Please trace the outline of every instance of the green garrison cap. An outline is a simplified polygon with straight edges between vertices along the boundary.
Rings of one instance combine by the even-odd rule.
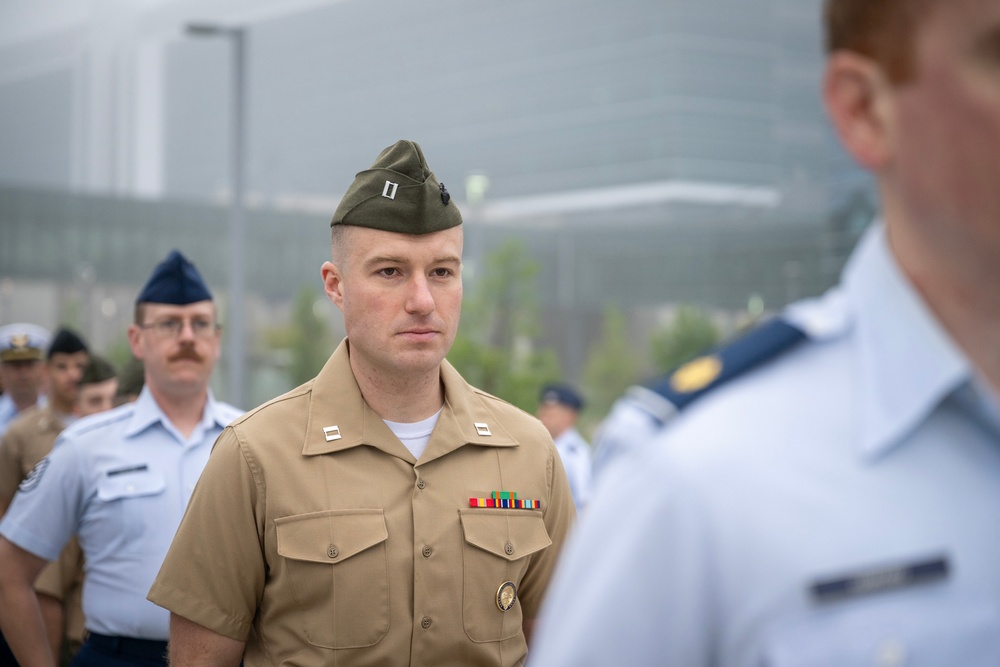
[[[369,169],[359,172],[338,206],[331,223],[359,226],[406,234],[426,234],[454,227],[462,223],[461,215],[448,192],[430,170],[419,145],[411,141],[401,140],[382,151]]]

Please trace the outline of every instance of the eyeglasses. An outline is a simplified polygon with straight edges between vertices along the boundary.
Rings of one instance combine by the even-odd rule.
[[[194,338],[208,339],[222,329],[222,325],[209,319],[198,318],[187,320],[176,318],[167,318],[150,323],[139,325],[141,329],[152,330],[159,338],[178,338],[184,329],[185,325],[189,323]]]

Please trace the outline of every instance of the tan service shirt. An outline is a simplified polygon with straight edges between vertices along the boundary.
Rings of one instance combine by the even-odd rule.
[[[59,434],[65,427],[63,423],[49,406],[40,407],[36,405],[22,412],[11,424],[0,441],[0,498],[9,504],[21,483],[40,460],[49,454]]]
[[[567,480],[549,434],[533,416],[469,386],[448,362],[441,364],[446,403],[419,463],[363,399],[352,374],[345,340],[315,379],[237,419],[221,434],[149,596],[153,602],[224,635],[246,642],[246,667],[342,665],[510,666],[523,664],[527,649],[522,630],[523,619],[534,619],[575,512]],[[519,499],[539,500],[541,509],[470,508],[470,498],[489,497],[493,491],[515,491]],[[511,582],[517,597],[505,612],[497,601],[507,603]]]

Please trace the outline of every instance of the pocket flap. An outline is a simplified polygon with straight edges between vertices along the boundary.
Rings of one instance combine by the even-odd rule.
[[[147,496],[162,493],[166,487],[165,477],[160,473],[139,467],[125,472],[106,475],[98,482],[97,495],[100,501],[109,501],[124,498]]]
[[[552,542],[547,532],[541,513],[523,510],[478,510],[469,508],[460,510],[465,542],[510,561],[517,560],[550,546]]]
[[[284,557],[295,560],[322,563],[338,563],[387,540],[388,536],[382,509],[359,509],[355,510],[331,510],[279,518],[275,520],[278,553]]]

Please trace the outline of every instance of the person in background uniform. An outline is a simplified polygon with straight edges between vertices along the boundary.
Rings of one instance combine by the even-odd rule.
[[[702,396],[682,411],[638,454],[613,463],[606,472],[547,598],[531,663],[540,667],[603,665],[677,665],[682,667],[920,665],[994,666],[1000,664],[1000,350],[1000,66],[1000,4],[994,0],[827,0],[826,21],[829,49],[823,84],[824,102],[842,143],[855,159],[874,174],[882,201],[882,221],[867,230],[845,268],[840,285],[822,298],[793,306],[784,319],[804,334],[800,342]],[[700,361],[701,384],[725,368],[717,357]]]
[[[539,405],[536,414],[553,438],[567,475],[574,502],[578,513],[582,512],[589,497],[591,484],[592,466],[590,447],[577,430],[576,424],[579,413],[583,407],[583,398],[571,387],[564,384],[549,384],[542,388]]]
[[[347,335],[315,379],[236,420],[219,439],[148,599],[171,610],[170,665],[269,666],[371,665],[502,666],[523,664],[532,624],[574,512],[566,477],[549,434],[533,416],[468,385],[445,359],[457,332],[462,295],[462,218],[445,187],[432,174],[417,143],[403,140],[383,150],[370,169],[360,172],[342,200],[331,223],[331,257],[321,268],[327,297],[343,312]]]
[[[92,353],[78,386],[75,413],[77,417],[87,416],[109,410],[116,406],[114,401],[118,392],[119,384],[118,373],[114,365],[106,359]]]
[[[35,405],[40,400],[44,405],[44,358],[51,336],[49,331],[37,325],[25,323],[17,323],[0,327],[0,385],[3,389],[0,399],[0,438],[4,434],[12,421],[24,410]]]
[[[48,386],[47,403],[42,406],[35,405],[25,409],[10,425],[0,441],[0,517],[5,512],[19,485],[41,459],[49,453],[59,433],[76,419],[75,410],[79,383],[89,358],[87,345],[78,334],[66,328],[61,328],[54,335],[46,352],[46,360],[43,367]]]
[[[84,576],[83,555],[75,536],[66,546],[57,561],[45,567],[35,582],[35,588],[54,655],[61,656],[60,664],[67,664],[80,649],[85,635],[85,621],[82,608],[82,587]],[[79,419],[111,409],[118,382],[114,364],[91,352],[78,384],[74,413]]]
[[[47,560],[54,560],[72,536],[76,534],[86,562],[83,605],[88,635],[73,664],[82,667],[164,664],[169,621],[167,612],[144,600],[216,437],[241,412],[214,399],[207,384],[221,350],[215,303],[196,268],[176,250],[157,266],[136,299],[135,318],[127,333],[132,352],[145,363],[145,387],[136,402],[80,420],[62,432],[53,450],[21,485],[0,527],[0,622],[15,654],[24,665],[55,665],[32,584]]]

